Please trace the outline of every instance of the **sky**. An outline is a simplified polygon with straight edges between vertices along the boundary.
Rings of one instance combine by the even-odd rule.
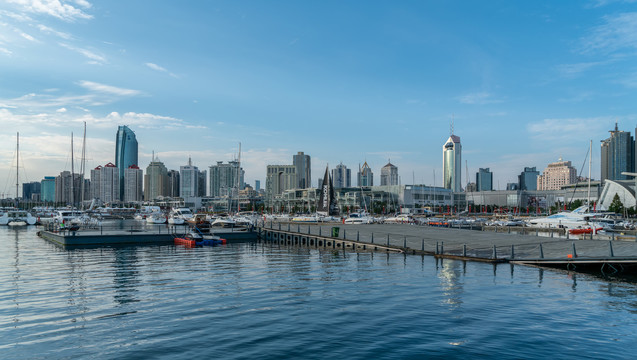
[[[139,166],[144,170],[154,154],[171,170],[187,164],[189,156],[200,169],[237,158],[241,143],[241,161],[247,184],[259,180],[264,188],[267,165],[292,164],[292,156],[301,150],[312,157],[312,185],[316,186],[325,169],[342,163],[351,168],[354,186],[359,165],[367,160],[379,184],[381,167],[389,161],[398,167],[401,184],[442,185],[442,147],[452,130],[462,140],[463,184],[474,180],[478,168],[491,168],[495,189],[503,189],[527,167],[536,167],[540,172],[557,159],[570,160],[581,176],[588,176],[589,141],[593,141],[593,178],[600,178],[600,142],[616,126],[635,135],[637,118],[637,0],[532,1],[186,1],[3,0],[0,4],[0,163],[1,197],[15,194],[16,134],[20,133],[20,184],[71,170],[71,137],[73,133],[75,169],[79,169],[83,130],[86,122],[86,168],[115,162],[115,137],[119,124],[131,127],[139,143]]]

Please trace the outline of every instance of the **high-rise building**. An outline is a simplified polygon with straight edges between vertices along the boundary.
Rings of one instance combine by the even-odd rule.
[[[144,200],[151,201],[156,199],[161,196],[170,196],[168,171],[165,165],[158,158],[154,158],[146,168],[146,173],[144,176]],[[178,197],[178,194],[174,197]]]
[[[255,180],[255,191],[259,192],[260,190],[260,180]]]
[[[125,180],[124,195],[124,201],[128,203],[135,202],[139,202],[143,200],[143,193],[142,189],[143,179],[143,170],[136,165],[132,165],[127,169],[125,171],[124,182]]]
[[[544,174],[537,177],[537,190],[558,190],[565,185],[577,183],[577,172],[575,168],[571,166],[571,161],[563,161],[561,157],[557,162],[548,164],[547,168],[545,169]]]
[[[76,205],[80,202],[81,188],[80,174],[76,173],[72,174],[68,171],[63,171],[55,179],[55,202],[67,205]]]
[[[126,126],[119,126],[116,136],[116,142],[115,165],[119,170],[120,200],[123,200],[124,192],[124,171],[133,165],[138,165],[138,143],[134,132]]]
[[[45,176],[41,183],[41,201],[46,202],[55,202],[55,176]]]
[[[40,198],[41,188],[41,183],[39,182],[30,182],[28,183],[22,183],[23,187],[22,198],[26,200],[33,200],[33,196],[36,195],[37,198]]]
[[[97,167],[91,171],[92,194],[90,195],[95,199],[99,199],[105,203],[111,203],[119,202],[121,198],[120,193],[120,185],[119,170],[113,163],[107,163],[106,165]]]
[[[309,155],[305,155],[304,152],[298,152],[297,155],[293,155],[293,165],[296,169],[297,185],[296,187],[300,189],[311,188],[311,160]]]
[[[491,173],[489,168],[479,168],[479,170],[476,174],[476,191],[493,191],[493,173]]]
[[[239,163],[236,161],[231,161],[224,165],[222,161],[218,161],[216,165],[209,166],[209,179],[210,195],[211,197],[232,196],[236,196],[243,187],[244,181],[244,175],[245,173],[243,169],[239,167]]]
[[[367,164],[366,160],[361,168],[359,163],[358,181],[357,184],[359,187],[366,186],[373,186],[373,173],[371,167]]]
[[[631,132],[619,131],[616,122],[614,131],[610,130],[610,138],[601,141],[601,180],[603,181],[607,179],[612,180],[625,180],[633,178],[620,174],[623,172],[635,172],[635,143],[630,133]]]
[[[189,156],[188,165],[180,166],[180,197],[184,198],[195,197],[201,197],[202,191],[201,187],[203,187],[203,192],[205,195],[205,171],[202,175],[197,166],[192,165],[191,159]]]
[[[332,176],[333,184],[334,188],[342,188],[351,187],[351,170],[349,169],[341,162],[336,168],[332,170]]]
[[[168,196],[174,198],[179,197],[180,185],[180,176],[179,171],[175,170],[169,170],[167,173],[168,183],[166,196]]]
[[[398,176],[398,171],[397,167],[390,163],[389,161],[388,164],[381,168],[381,186],[395,185],[399,185]]]
[[[443,146],[443,187],[446,189],[450,189],[455,192],[461,192],[461,167],[462,169],[461,157],[462,147],[460,142],[460,138],[452,133]]]
[[[298,183],[297,181],[296,166],[292,165],[267,165],[266,190],[266,194],[267,200],[271,201],[273,197],[280,194],[286,190],[295,189]]]
[[[523,172],[518,176],[518,189],[523,190],[533,191],[537,190],[537,177],[539,176],[539,172],[536,169],[536,167],[525,167]]]

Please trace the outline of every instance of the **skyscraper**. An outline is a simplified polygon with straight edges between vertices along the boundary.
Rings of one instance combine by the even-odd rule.
[[[461,191],[461,170],[462,166],[461,161],[461,152],[462,148],[459,137],[453,134],[453,132],[443,146],[443,187],[446,189],[451,189],[452,191],[459,192]]]
[[[236,196],[243,187],[244,179],[244,170],[239,167],[238,161],[231,161],[224,165],[222,161],[218,161],[216,165],[209,166],[209,178],[210,196],[214,197],[227,196]]]
[[[296,166],[292,165],[267,165],[266,188],[266,193],[267,201],[272,201],[275,196],[280,194],[287,190],[294,189],[298,184],[296,172]]]
[[[151,201],[160,196],[170,196],[168,171],[164,164],[158,158],[154,158],[146,169],[146,173],[144,176],[144,200]],[[179,196],[178,192],[174,197]]]
[[[99,199],[105,203],[111,203],[119,202],[122,197],[120,195],[120,185],[119,170],[113,163],[108,163],[104,166],[99,166],[92,170],[91,169],[92,198]]]
[[[45,176],[41,182],[41,200],[44,202],[55,202],[55,177],[51,176]]]
[[[204,194],[205,192],[205,175],[203,175],[203,184],[202,181],[202,176],[197,166],[193,166],[191,159],[189,156],[188,165],[180,166],[180,197],[184,198],[201,196],[202,191],[200,190],[200,186],[204,186]]]
[[[480,168],[476,176],[476,191],[489,191],[493,190],[493,174],[491,173],[489,168]]]
[[[137,165],[133,165],[125,170],[125,180],[124,201],[128,203],[134,202],[138,202],[143,200],[142,184],[143,184],[143,172]]]
[[[334,188],[340,188],[351,187],[351,170],[349,169],[341,162],[336,168],[332,170],[332,174],[333,184]]]
[[[297,181],[298,185],[296,187],[300,189],[311,188],[311,160],[309,155],[306,155],[302,152],[298,152],[297,155],[293,155],[293,165],[296,169],[296,173]]]
[[[381,168],[381,186],[395,185],[399,185],[398,176],[398,171],[397,167],[390,163],[389,161],[388,164]]]
[[[126,126],[119,126],[116,137],[116,142],[115,165],[119,170],[120,200],[123,200],[124,190],[124,174],[126,169],[133,165],[138,165],[138,144],[134,132]]]
[[[635,168],[635,144],[630,132],[620,131],[616,122],[614,131],[609,131],[611,135],[608,139],[602,140],[601,147],[601,180],[603,181],[607,179],[612,180],[627,180],[629,177],[620,173],[625,172],[634,172]]]
[[[518,176],[519,181],[518,182],[518,188],[521,190],[526,190],[533,191],[537,190],[537,177],[539,176],[539,172],[536,169],[536,167],[525,167],[523,172]]]
[[[365,186],[373,186],[373,173],[369,165],[368,165],[366,161],[365,161],[361,169],[360,165],[359,163],[358,181],[357,185],[360,187]]]

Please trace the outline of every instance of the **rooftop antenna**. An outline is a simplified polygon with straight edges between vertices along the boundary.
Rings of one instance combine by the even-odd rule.
[[[451,136],[452,135],[454,134],[454,115],[452,112],[452,119],[450,127]]]

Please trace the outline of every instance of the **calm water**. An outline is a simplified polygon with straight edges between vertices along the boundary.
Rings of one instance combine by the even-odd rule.
[[[518,266],[439,261],[429,257],[323,251],[256,244],[195,248],[164,246],[64,250],[37,237],[35,228],[16,230],[0,226],[0,359],[156,358],[176,359],[209,358],[238,359],[326,358],[369,359],[440,358],[633,358],[637,343],[637,284]]]

